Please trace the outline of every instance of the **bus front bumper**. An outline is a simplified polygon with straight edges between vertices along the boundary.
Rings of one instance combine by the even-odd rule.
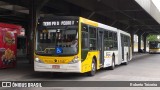
[[[79,61],[78,63],[70,64],[47,64],[36,62],[34,60],[34,70],[40,72],[65,72],[80,73],[81,71],[81,62]],[[53,68],[56,66],[58,66],[58,68]]]

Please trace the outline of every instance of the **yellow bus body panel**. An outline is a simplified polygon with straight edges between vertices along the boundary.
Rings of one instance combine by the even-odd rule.
[[[154,52],[159,51],[160,51],[160,49],[148,49],[151,51],[156,51]]]
[[[85,60],[83,61],[82,62],[82,67],[81,65],[82,69],[82,71],[81,69],[82,73],[83,73],[91,71],[92,60],[94,56],[95,56],[97,60],[96,59],[97,63],[96,61],[97,65],[97,69],[100,69],[99,54],[99,51],[89,51]]]
[[[96,27],[98,27],[98,23],[94,21],[93,21],[80,17],[80,22],[86,24]]]
[[[99,53],[99,51],[89,51],[86,58],[84,58],[86,59],[82,61],[81,66],[81,73],[83,73],[91,71],[92,60],[94,56],[95,56],[97,60],[96,59],[97,63],[96,61],[97,65],[97,67],[95,68],[100,69]],[[81,42],[81,30],[82,26],[81,28],[81,23],[83,23],[91,26],[98,27],[98,23],[84,18],[80,17],[79,20],[79,36],[80,40],[79,38],[80,41],[78,42]],[[81,56],[81,43],[79,49],[80,51],[79,52]]]

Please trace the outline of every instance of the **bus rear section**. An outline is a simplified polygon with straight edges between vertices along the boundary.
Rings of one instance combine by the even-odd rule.
[[[120,40],[118,41],[120,41],[119,48],[119,54],[120,56],[119,57],[122,61],[122,63],[127,64],[128,64],[128,63],[132,58],[132,51],[131,42],[131,38],[130,34],[125,32],[121,30],[119,30],[119,36]]]
[[[149,51],[150,55],[152,53],[160,53],[160,41],[150,41],[149,44]]]

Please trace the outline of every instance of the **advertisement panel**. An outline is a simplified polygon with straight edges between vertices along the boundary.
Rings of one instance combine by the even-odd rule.
[[[5,68],[14,67],[16,66],[16,62],[17,46],[17,34],[19,34],[21,27],[22,26],[19,26],[11,24],[0,23],[0,68]]]

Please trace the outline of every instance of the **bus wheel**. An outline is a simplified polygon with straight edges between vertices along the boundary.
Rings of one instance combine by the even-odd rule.
[[[91,67],[91,71],[89,72],[88,73],[89,76],[94,76],[96,72],[96,62],[94,58],[92,61]]]
[[[110,70],[114,70],[115,66],[115,56],[112,56],[112,64],[109,68]]]
[[[151,54],[153,53],[149,51],[149,54]]]
[[[128,65],[129,57],[127,53],[126,63],[125,61],[124,65]]]

